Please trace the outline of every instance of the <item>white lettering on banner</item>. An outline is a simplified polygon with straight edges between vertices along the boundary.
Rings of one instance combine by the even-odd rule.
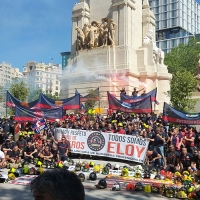
[[[145,139],[134,136],[114,134],[95,131],[78,130],[72,129],[56,128],[55,132],[55,136],[54,136],[56,140],[60,141],[64,135],[70,143],[70,149],[72,153],[76,153],[92,155],[108,157],[132,161],[142,163],[144,162],[146,156],[146,152],[148,147],[149,141]]]

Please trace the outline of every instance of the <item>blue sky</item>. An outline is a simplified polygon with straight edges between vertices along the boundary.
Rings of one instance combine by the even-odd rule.
[[[0,0],[0,14],[1,12],[0,21],[0,64],[3,60],[4,62],[11,63],[13,67],[17,67],[21,70],[24,65],[29,61],[33,61],[49,63],[53,57],[53,62],[57,64],[61,64],[61,56],[59,52],[70,51],[71,39],[71,15],[73,6],[75,2],[79,2],[79,0],[13,0]],[[200,0],[197,1],[200,3]]]
[[[21,69],[29,60],[33,61],[49,63],[52,57],[54,63],[61,64],[61,56],[59,52],[70,51],[71,29],[71,15],[73,6],[75,2],[79,2],[79,0],[13,0],[0,0],[0,14],[1,12],[0,21],[0,64],[3,60],[8,63],[11,63],[13,67],[17,67]]]

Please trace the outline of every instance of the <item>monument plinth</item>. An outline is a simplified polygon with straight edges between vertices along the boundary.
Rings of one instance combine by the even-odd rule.
[[[172,77],[168,72],[167,67],[163,64],[164,56],[163,51],[156,46],[155,37],[155,17],[149,6],[148,0],[144,0],[143,6],[141,0],[87,0],[89,1],[82,0],[75,5],[72,12],[72,42],[71,53],[68,62],[67,70],[61,78],[61,90],[60,97],[63,98],[74,95],[75,88],[83,95],[87,95],[89,87],[95,89],[99,86],[102,97],[106,100],[107,91],[119,97],[120,93],[119,88],[125,87],[127,94],[130,95],[135,86],[139,89],[143,88],[147,92],[157,87],[158,89],[158,101],[161,103],[155,109],[162,111],[163,101],[169,102],[169,98],[165,94],[170,88],[169,82]]]

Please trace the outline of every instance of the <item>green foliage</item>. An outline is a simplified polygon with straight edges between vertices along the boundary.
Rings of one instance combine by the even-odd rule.
[[[0,86],[0,102],[2,102],[4,98],[4,95],[3,86]]]
[[[22,80],[17,80],[10,85],[10,89],[9,90],[12,95],[21,101],[27,101],[28,99],[29,89],[26,83]]]
[[[88,93],[89,94],[86,101],[85,102],[85,107],[87,112],[87,116],[89,119],[93,119],[94,117],[94,113],[93,111],[95,107],[99,101],[97,101],[97,98],[99,98],[99,94],[92,89],[90,89],[89,88]]]
[[[177,71],[177,72],[173,74],[173,77],[170,84],[171,86],[171,90],[167,92],[168,96],[170,96],[171,100],[171,103],[174,108],[185,112],[193,112],[194,110],[194,108],[197,102],[197,100],[195,100],[191,99],[192,93],[195,89],[196,88],[197,80],[196,80],[191,72],[186,70],[181,70],[183,71]]]
[[[38,99],[40,94],[42,93],[49,97],[50,98],[56,100],[60,99],[59,98],[59,96],[57,92],[56,91],[55,95],[50,94],[52,93],[47,93],[45,94],[46,93],[41,90],[43,89],[36,89],[32,91],[31,90],[29,97],[29,102],[34,101]]]
[[[42,94],[42,90],[40,89],[36,89],[32,91],[31,91],[29,95],[28,101],[31,102],[37,100],[40,94],[41,92]]]
[[[88,90],[88,94],[89,94],[85,103],[85,106],[88,112],[88,110],[93,110],[95,107],[98,101],[96,100],[99,96],[100,95],[96,93],[95,90],[91,89]]]
[[[46,93],[45,95],[54,100],[58,100],[59,98],[59,96],[57,92],[53,95],[50,93]]]
[[[196,74],[197,68],[198,59],[198,55],[200,52],[200,45],[195,43],[200,42],[200,39],[195,38],[191,38],[188,44],[180,44],[176,47],[172,49],[172,51],[165,56],[165,58],[164,62],[168,67],[169,73],[175,74],[175,73],[179,71],[186,70],[192,73],[192,74]]]

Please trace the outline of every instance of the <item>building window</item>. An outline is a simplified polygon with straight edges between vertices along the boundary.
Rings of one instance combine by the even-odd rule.
[[[167,20],[163,20],[163,28],[166,28],[167,26]]]
[[[163,7],[163,11],[167,11],[167,5],[164,5]]]
[[[58,90],[58,86],[56,86],[56,90]]]
[[[57,82],[56,80],[56,84],[59,84],[58,80]]]

